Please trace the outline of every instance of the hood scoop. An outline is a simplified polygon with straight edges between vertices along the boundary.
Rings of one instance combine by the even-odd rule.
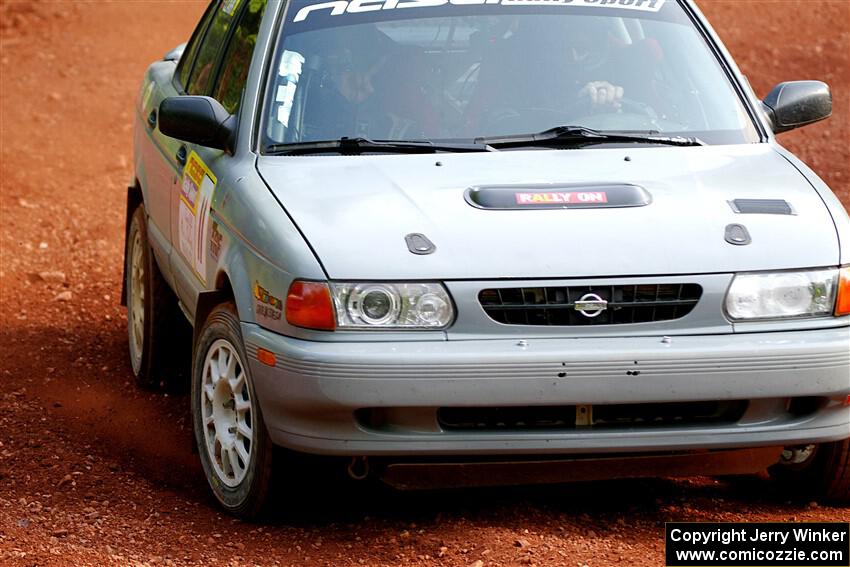
[[[637,185],[623,184],[601,184],[597,185],[577,184],[556,185],[550,184],[540,185],[512,185],[476,186],[467,189],[464,196],[468,204],[479,209],[494,210],[561,209],[587,209],[641,207],[651,203],[651,196],[645,189]]]

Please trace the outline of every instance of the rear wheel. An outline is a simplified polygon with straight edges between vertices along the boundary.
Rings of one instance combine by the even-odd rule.
[[[769,468],[770,474],[788,493],[840,504],[850,503],[850,438],[840,441],[820,444],[786,448],[779,463]]]
[[[138,384],[144,387],[154,387],[161,383],[174,384],[180,374],[180,361],[186,359],[186,349],[191,343],[181,339],[186,336],[188,325],[179,310],[176,298],[160,272],[149,244],[144,205],[139,205],[133,214],[127,236],[127,248],[125,260],[129,352],[132,369]]]
[[[231,303],[225,303],[214,309],[200,331],[193,364],[191,396],[195,438],[202,466],[215,497],[227,512],[243,518],[254,518],[263,512],[269,499],[272,482],[272,462],[274,449],[264,423],[248,366],[235,306]]]

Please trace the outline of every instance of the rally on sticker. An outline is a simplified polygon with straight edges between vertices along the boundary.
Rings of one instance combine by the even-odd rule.
[[[515,194],[517,204],[522,205],[550,204],[603,203],[608,203],[607,194],[604,192],[559,192],[531,193],[524,192]]]

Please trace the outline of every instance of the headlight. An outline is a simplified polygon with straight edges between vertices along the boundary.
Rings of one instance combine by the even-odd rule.
[[[338,329],[351,328],[362,329],[371,328],[440,329],[450,325],[454,315],[451,300],[442,285],[435,283],[331,283],[331,290],[335,306]]]
[[[827,316],[833,313],[837,283],[838,269],[833,269],[799,272],[784,272],[736,275],[727,293],[725,304],[727,314],[734,320],[768,319]]]

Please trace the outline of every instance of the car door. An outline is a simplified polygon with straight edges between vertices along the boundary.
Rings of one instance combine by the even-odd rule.
[[[172,230],[171,195],[182,174],[182,166],[176,156],[180,142],[162,134],[157,127],[157,112],[162,99],[179,94],[181,75],[187,77],[195,54],[211,17],[214,1],[204,15],[178,60],[168,57],[150,66],[143,86],[136,132],[136,147],[140,148],[141,164],[137,169],[144,193],[150,239],[161,272],[173,285],[173,275],[170,268],[170,257],[174,235]]]
[[[171,256],[171,266],[174,273],[177,293],[184,305],[193,313],[199,292],[213,286],[207,280],[207,251],[210,205],[217,186],[225,182],[232,158],[228,153],[199,145],[178,141],[174,154],[181,168],[181,177],[171,194],[171,231],[175,241]],[[215,97],[230,114],[238,114],[252,57],[255,40],[267,0],[225,0],[214,6],[209,25],[199,46],[186,82],[185,94]]]

